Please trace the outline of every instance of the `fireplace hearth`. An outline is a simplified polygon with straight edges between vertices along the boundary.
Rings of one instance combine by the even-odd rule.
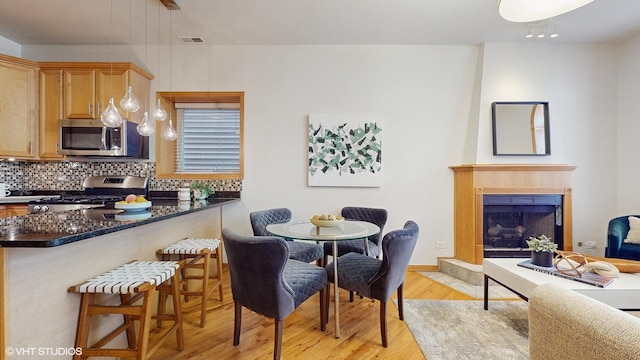
[[[529,237],[543,234],[551,238],[557,244],[559,249],[563,249],[562,195],[555,195],[521,194],[517,195],[483,195],[483,242],[485,258],[498,257],[530,257],[530,251],[526,242]]]

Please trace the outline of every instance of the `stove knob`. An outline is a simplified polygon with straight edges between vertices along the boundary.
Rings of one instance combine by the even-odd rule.
[[[40,205],[34,205],[33,207],[33,211],[35,212],[39,212],[40,210]]]
[[[42,205],[41,210],[39,211],[43,212],[47,212],[49,209],[50,208],[46,205]]]

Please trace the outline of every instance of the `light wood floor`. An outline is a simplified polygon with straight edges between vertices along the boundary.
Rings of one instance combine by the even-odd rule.
[[[348,302],[348,292],[340,290],[340,314],[341,336],[338,340],[334,335],[333,295],[331,296],[330,317],[326,332],[321,332],[319,328],[319,296],[315,296],[304,303],[284,320],[283,346],[282,359],[424,359],[423,355],[405,323],[399,319],[396,304],[389,304],[387,315],[389,346],[385,349],[381,343],[378,302],[356,297],[353,303]],[[232,343],[234,315],[228,270],[225,266],[223,271],[225,299],[221,304],[215,291],[210,297],[207,321],[205,328],[199,328],[199,301],[195,299],[183,305],[184,317],[185,350],[177,353],[174,340],[169,340],[153,355],[153,359],[273,359],[274,321],[243,308],[242,328],[239,345],[235,348]],[[410,271],[406,275],[405,290],[405,299],[431,299],[470,300],[474,298],[434,281],[416,272]]]

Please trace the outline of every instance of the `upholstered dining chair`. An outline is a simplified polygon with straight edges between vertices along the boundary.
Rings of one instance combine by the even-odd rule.
[[[382,237],[384,227],[387,220],[387,213],[386,209],[362,207],[343,207],[340,214],[346,219],[365,221],[375,224],[381,229],[378,234],[371,236],[367,239],[368,249],[368,255],[365,248],[364,239],[350,240],[342,241],[338,242],[338,257],[351,252],[354,252],[371,256],[378,257],[380,252],[379,244]],[[328,260],[328,256],[332,256],[332,242],[324,242],[324,265]]]
[[[243,236],[225,228],[222,232],[223,241],[227,254],[234,307],[234,334],[233,343],[236,347],[240,341],[241,320],[243,307],[275,320],[274,354],[273,358],[277,360],[281,357],[283,325],[284,319],[306,300],[320,291],[320,327],[323,332],[326,328],[325,315],[326,309],[324,292],[327,284],[327,275],[325,269],[312,264],[290,259],[289,248],[286,241],[279,237]]]
[[[343,207],[340,214],[346,219],[365,221],[375,224],[380,228],[380,232],[377,234],[364,239],[351,240],[341,241],[337,243],[339,256],[352,252],[373,256],[378,258],[380,253],[380,241],[382,238],[383,230],[387,220],[388,215],[386,209],[363,207]],[[332,256],[333,244],[330,242],[324,242],[324,255],[322,264],[327,264],[329,256]],[[352,303],[354,299],[354,292],[350,292],[349,298]],[[367,246],[365,249],[365,241],[367,241]]]
[[[292,214],[290,210],[286,208],[276,208],[251,212],[249,216],[254,236],[270,236],[271,234],[266,230],[266,226],[270,224],[277,224],[289,222],[292,218]],[[290,252],[290,258],[308,263],[315,261],[318,265],[322,265],[323,254],[323,250],[321,245],[309,242],[295,241],[291,240],[287,242]]]
[[[349,253],[337,258],[338,280],[339,287],[350,291],[354,291],[368,298],[379,300],[380,304],[380,324],[382,343],[384,347],[388,346],[386,320],[387,304],[393,292],[397,290],[398,311],[400,320],[404,320],[403,311],[403,285],[407,268],[418,238],[419,228],[417,224],[410,220],[405,223],[404,228],[387,233],[382,240],[382,260],[357,253]],[[334,271],[332,262],[326,266],[329,281],[333,281]],[[328,309],[329,296],[325,293],[325,309]],[[328,323],[328,315],[323,320]]]

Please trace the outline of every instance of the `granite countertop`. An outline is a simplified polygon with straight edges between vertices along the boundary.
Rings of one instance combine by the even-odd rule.
[[[60,195],[38,195],[16,196],[12,196],[14,195],[0,198],[0,204],[25,204],[31,201],[39,200],[46,197],[60,197]]]
[[[207,200],[184,204],[180,203],[175,199],[154,199],[149,209],[137,212],[125,212],[117,209],[97,208],[32,214],[5,218],[0,218],[0,247],[53,247],[62,245],[163,220],[239,201],[239,198],[211,198]]]

